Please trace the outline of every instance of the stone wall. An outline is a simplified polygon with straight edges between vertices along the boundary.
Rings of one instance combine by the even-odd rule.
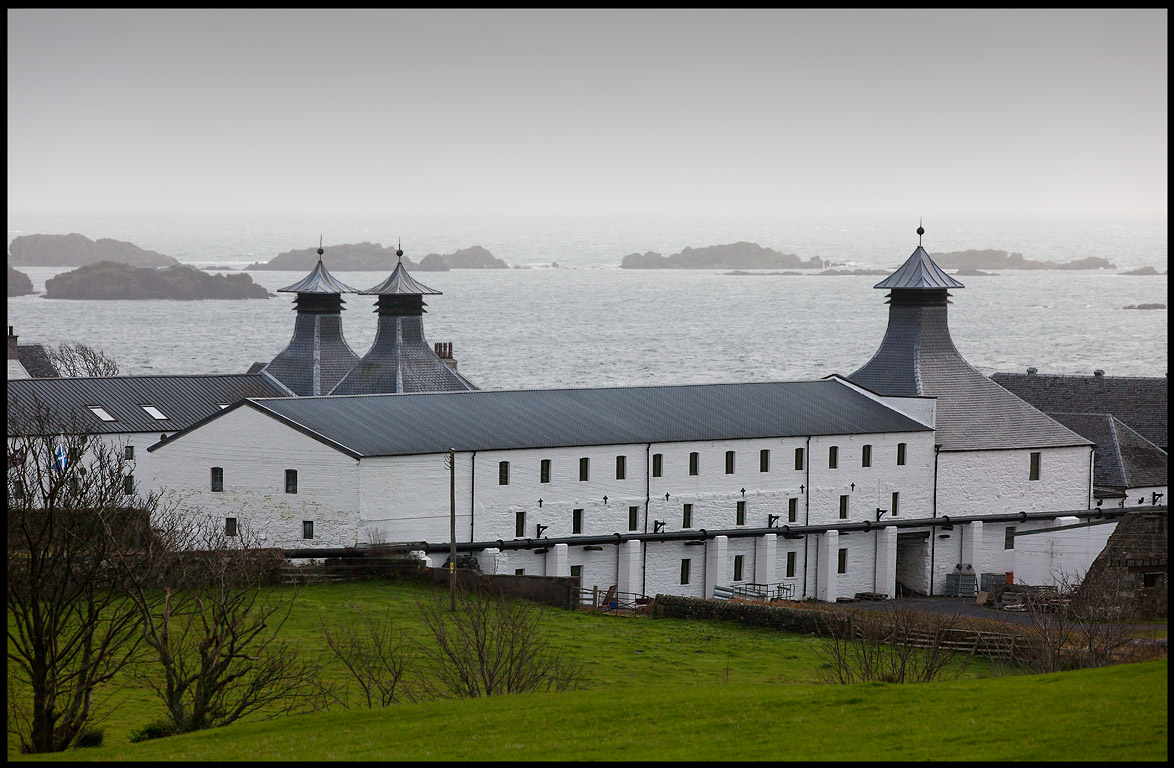
[[[1093,578],[1107,571],[1123,574],[1138,600],[1144,616],[1166,617],[1168,613],[1168,510],[1129,512],[1121,518],[1102,552],[1093,563],[1086,578]]]

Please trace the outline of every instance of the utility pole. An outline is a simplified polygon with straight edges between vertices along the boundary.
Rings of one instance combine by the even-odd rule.
[[[456,523],[455,518],[455,450],[450,449],[448,459],[450,471],[450,547],[449,570],[450,604],[450,611],[454,613],[456,609],[455,600],[455,561],[456,557],[455,538]]]

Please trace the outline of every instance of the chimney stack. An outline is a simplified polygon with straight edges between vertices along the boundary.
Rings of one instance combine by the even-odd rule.
[[[1105,373],[1106,372],[1102,369],[1096,369],[1098,370],[1094,370],[1094,376],[1097,377],[1103,377]]]
[[[1038,372],[1037,368],[1033,367],[1029,367],[1028,369],[1027,367],[1027,374],[1030,375],[1034,375],[1038,373]]]
[[[13,333],[13,326],[9,325],[8,328],[8,360],[14,360],[18,359],[18,336]]]
[[[434,345],[434,350],[440,359],[444,361],[451,369],[456,370],[457,366],[457,362],[453,357],[452,342],[436,342]]]

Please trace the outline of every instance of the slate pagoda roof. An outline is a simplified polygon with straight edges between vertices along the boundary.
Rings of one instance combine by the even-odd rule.
[[[906,262],[892,274],[873,287],[879,289],[938,289],[963,288],[964,285],[949,275],[934,262],[920,244]]]
[[[370,289],[357,292],[361,295],[442,295],[442,292],[427,287],[417,281],[409,275],[401,260],[388,278]]]
[[[358,293],[358,291],[335,278],[325,267],[321,257],[322,249],[319,249],[319,260],[310,273],[304,278],[296,283],[286,287],[278,289],[278,292],[289,292],[303,294],[329,294]]]

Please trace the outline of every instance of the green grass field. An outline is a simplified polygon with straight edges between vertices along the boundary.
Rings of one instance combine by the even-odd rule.
[[[877,684],[827,685],[816,639],[711,622],[607,617],[544,608],[545,624],[558,648],[573,652],[585,665],[583,688],[577,691],[401,705],[382,710],[339,710],[269,721],[242,722],[226,728],[130,745],[128,735],[163,713],[148,692],[124,682],[107,693],[117,709],[103,722],[105,745],[47,757],[73,760],[380,759],[1166,759],[1166,661],[1046,676],[993,678],[986,664],[976,664],[958,681],[906,686]],[[445,593],[399,582],[314,585],[304,589],[282,634],[309,655],[323,652],[319,620],[338,621],[360,604],[368,612],[390,607],[406,631],[422,637],[412,616],[414,599],[440,597]],[[330,666],[330,680],[345,681],[341,668]],[[8,758],[28,758],[17,753],[10,734]]]

